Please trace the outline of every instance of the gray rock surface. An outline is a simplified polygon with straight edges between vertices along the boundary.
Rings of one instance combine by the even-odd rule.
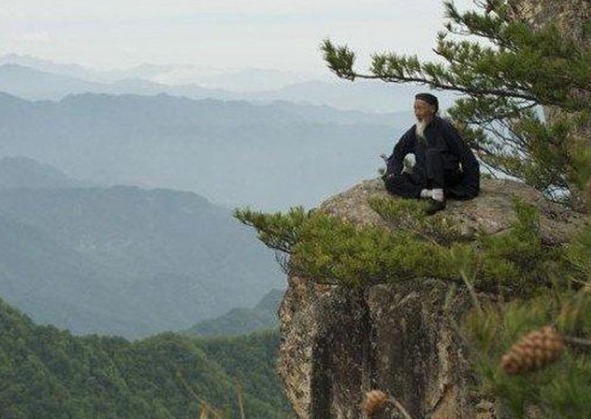
[[[513,199],[517,198],[538,208],[540,212],[540,225],[542,242],[549,245],[563,243],[573,231],[582,225],[584,217],[558,204],[547,201],[540,192],[520,182],[504,179],[484,179],[481,184],[481,192],[477,199],[466,201],[449,200],[446,210],[437,215],[449,219],[449,222],[459,226],[460,230],[468,235],[478,232],[485,234],[497,234],[509,229],[514,222]],[[320,208],[330,214],[360,225],[368,225],[390,227],[404,227],[404,219],[397,225],[393,225],[380,217],[369,205],[368,199],[372,197],[389,197],[399,199],[388,194],[379,178],[362,182],[352,188],[325,201]]]
[[[419,278],[395,284],[385,284],[359,289],[317,284],[312,280],[291,276],[288,280],[289,286],[280,308],[282,342],[280,349],[279,372],[295,412],[302,418],[365,418],[361,405],[366,392],[376,388],[387,392],[398,400],[414,418],[498,418],[493,401],[476,393],[465,348],[455,326],[470,307],[469,298],[465,293],[457,292],[450,298],[450,284],[439,280]],[[512,199],[517,196],[539,207],[541,216],[541,236],[547,245],[557,245],[566,241],[570,232],[583,222],[582,217],[544,199],[541,194],[521,183],[507,180],[484,180],[480,197],[470,201],[450,201],[447,209],[438,215],[462,224],[469,235],[477,231],[486,234],[497,234],[509,229],[514,218]],[[389,197],[380,180],[368,180],[328,200],[319,209],[360,226],[381,226],[385,228],[405,228],[383,219],[368,205],[367,198],[374,196]],[[381,417],[388,418],[401,417],[396,410],[386,410]]]

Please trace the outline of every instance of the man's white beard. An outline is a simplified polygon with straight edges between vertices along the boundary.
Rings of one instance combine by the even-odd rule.
[[[416,124],[415,133],[417,137],[417,138],[425,140],[424,132],[425,128],[426,128],[427,124],[423,119],[423,121],[417,120]]]

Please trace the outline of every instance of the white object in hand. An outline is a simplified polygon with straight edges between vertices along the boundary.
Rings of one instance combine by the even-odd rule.
[[[413,172],[413,169],[416,163],[416,157],[414,154],[410,153],[404,157],[403,162],[403,167],[404,165],[402,172],[411,173]]]

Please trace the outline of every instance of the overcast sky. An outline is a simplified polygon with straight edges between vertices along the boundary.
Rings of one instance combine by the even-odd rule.
[[[369,0],[348,2],[339,0],[85,0],[5,0],[0,9],[0,54],[14,53],[27,54],[54,61],[76,63],[100,69],[122,68],[144,63],[167,64],[185,64],[223,68],[266,68],[313,73],[326,72],[318,47],[322,40],[328,37],[339,43],[345,43],[366,57],[374,51],[393,51],[418,54],[422,58],[430,57],[436,34],[443,24],[443,6],[440,0]],[[465,7],[471,4],[471,0],[456,0],[456,4]]]

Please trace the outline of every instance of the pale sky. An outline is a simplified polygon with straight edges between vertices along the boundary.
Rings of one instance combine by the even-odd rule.
[[[65,63],[76,63],[99,69],[123,68],[145,63],[209,66],[219,68],[264,68],[313,73],[326,72],[318,47],[323,39],[329,37],[337,43],[346,43],[361,55],[360,63],[365,64],[370,53],[388,51],[417,54],[422,58],[431,57],[437,31],[443,28],[443,6],[440,0],[369,0],[348,2],[340,0],[41,0],[4,0],[0,13],[0,55],[11,53],[24,54]],[[465,8],[473,3],[469,0],[456,0],[456,4]]]

